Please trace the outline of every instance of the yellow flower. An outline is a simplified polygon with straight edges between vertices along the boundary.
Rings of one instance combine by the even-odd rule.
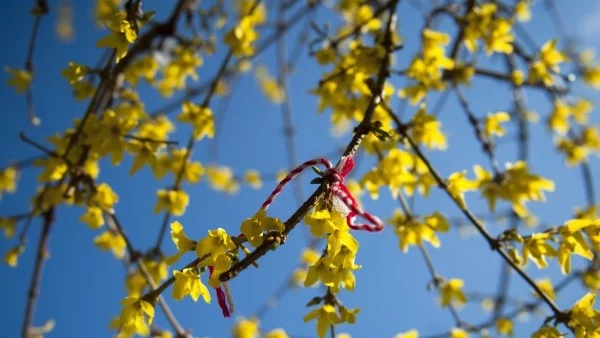
[[[532,15],[531,14],[530,7],[529,9],[530,4],[529,0],[521,0],[515,4],[514,13],[515,11],[515,16],[518,20],[522,22],[526,22],[530,20]]]
[[[381,28],[382,24],[380,20],[376,17],[375,17],[372,9],[368,4],[364,4],[359,6],[355,12],[354,17],[354,24],[359,27],[362,27],[363,31],[375,31]]]
[[[263,183],[261,179],[260,174],[257,170],[249,170],[245,173],[244,177],[244,181],[253,188],[258,189],[260,189],[263,185]]]
[[[520,70],[514,70],[511,74],[511,81],[517,86],[521,86],[524,82],[524,75],[522,71]]]
[[[418,331],[413,329],[406,332],[397,334],[395,337],[396,338],[419,338],[419,335]]]
[[[469,336],[468,332],[462,329],[457,328],[453,328],[450,333],[450,338],[468,338]]]
[[[134,297],[138,298],[143,295],[144,290],[148,283],[146,279],[140,272],[136,271],[127,275],[125,282],[125,286],[129,297]]]
[[[231,333],[234,338],[257,338],[259,335],[259,324],[258,319],[254,318],[248,319],[243,318],[236,323],[232,329]]]
[[[187,237],[183,230],[184,230],[182,225],[179,221],[171,222],[171,235],[172,239],[178,250],[178,252],[185,252],[194,250],[196,246],[195,242]]]
[[[17,222],[18,221],[14,218],[0,218],[0,229],[4,229],[4,234],[6,238],[10,238],[14,236],[16,228]]]
[[[182,108],[182,113],[178,117],[178,121],[191,124],[194,128],[194,139],[199,140],[206,136],[213,139],[215,132],[214,119],[212,111],[209,107],[202,107],[191,102],[184,102]]]
[[[97,229],[104,225],[104,221],[102,209],[98,207],[92,206],[88,206],[86,211],[79,219],[79,221],[84,222],[92,229]]]
[[[14,167],[8,167],[1,171],[0,172],[0,199],[2,194],[6,192],[11,193],[15,192],[17,185],[16,181],[17,181],[19,175],[19,171]]]
[[[255,71],[256,77],[260,85],[262,91],[272,103],[278,104],[282,103],[285,99],[285,91],[283,87],[278,83],[278,81],[271,76],[267,68],[263,66],[259,66]]]
[[[172,295],[175,300],[182,300],[186,295],[190,295],[195,302],[196,302],[201,295],[206,303],[210,303],[211,297],[207,287],[201,282],[199,273],[197,268],[186,268],[181,271],[175,270],[173,273],[175,280],[173,288]]]
[[[599,269],[593,270],[595,269],[591,269],[584,272],[582,279],[583,284],[591,291],[593,291],[597,292],[600,288],[600,271]]]
[[[546,242],[551,239],[551,235],[547,233],[539,233],[537,234],[532,234],[529,238],[525,238],[523,244],[522,251],[523,257],[526,262],[530,256],[533,261],[539,268],[543,268],[547,267],[546,257],[556,257],[557,253],[556,249]]]
[[[154,315],[154,308],[152,304],[140,299],[131,297],[127,297],[120,302],[123,306],[119,319],[120,325],[133,327],[137,330],[141,331],[145,331],[146,326],[152,323]],[[146,315],[147,319],[147,323],[144,315]]]
[[[510,121],[510,115],[505,112],[498,112],[493,114],[488,114],[485,120],[484,125],[484,131],[485,135],[489,140],[493,135],[500,136],[498,137],[504,136],[506,132],[501,123],[505,122]]]
[[[5,254],[3,258],[3,261],[7,264],[12,267],[16,267],[18,263],[18,259],[20,254],[24,253],[25,247],[20,245],[19,245],[17,246],[12,248],[8,250]]]
[[[410,219],[405,217],[400,210],[396,209],[392,218],[387,221],[396,227],[396,233],[399,237],[400,241],[400,247],[403,252],[406,252],[411,245],[419,246],[423,244],[424,240],[430,243],[436,248],[440,246],[439,240],[435,232],[448,232],[450,227],[446,218],[437,212],[427,216],[422,219],[415,217]]]
[[[336,223],[336,220],[327,209],[322,209],[318,210],[315,208],[310,214],[306,215],[304,219],[304,223],[310,227],[310,231],[313,236],[318,237],[322,237],[330,233],[339,228],[339,222]]]
[[[198,257],[202,258],[205,256],[210,255],[209,259],[205,259],[198,264],[201,266],[205,266],[214,265],[219,256],[224,254],[227,251],[235,249],[236,247],[230,236],[226,232],[223,228],[216,228],[218,229],[208,231],[208,236],[205,237],[198,241],[195,251]]]
[[[553,84],[553,73],[559,72],[559,64],[568,60],[568,57],[563,53],[556,49],[557,40],[550,40],[543,45],[538,55],[538,60],[532,63],[529,73],[529,81],[534,82],[542,81],[547,87]]]
[[[496,320],[495,324],[498,334],[504,335],[512,337],[513,335],[513,323],[510,319],[501,317]]]
[[[126,56],[130,44],[134,42],[137,38],[137,33],[132,27],[130,23],[126,18],[126,14],[123,12],[118,12],[106,22],[107,28],[111,31],[108,35],[97,42],[97,47],[112,48],[116,48],[116,62],[118,63],[122,58]]]
[[[464,282],[460,279],[452,279],[443,282],[440,287],[440,295],[441,297],[440,302],[442,307],[446,307],[451,304],[459,305],[466,304],[467,300],[466,296],[462,290]]]
[[[411,135],[415,142],[422,143],[429,149],[438,149],[442,150],[446,149],[446,140],[445,136],[441,130],[441,122],[438,121],[434,115],[428,114],[426,112],[424,103],[420,108],[412,119],[411,126]]]
[[[490,24],[489,28],[489,33],[484,37],[485,47],[487,55],[490,55],[494,52],[509,54],[513,52],[513,47],[512,43],[514,40],[514,36],[511,31],[512,29],[511,25],[512,25],[511,21],[502,18],[498,18],[493,20]]]
[[[536,284],[541,291],[547,296],[551,299],[555,300],[555,293],[554,288],[550,279],[546,278],[544,279],[539,279],[535,281]],[[539,295],[535,292],[533,292],[533,293],[535,297],[539,297]]]
[[[231,168],[223,166],[209,166],[206,171],[207,177],[209,182],[214,189],[218,191],[224,191],[228,193],[232,194],[236,193],[239,189],[239,185],[235,177]]]
[[[335,308],[331,305],[327,304],[321,305],[321,307],[310,312],[304,317],[304,323],[316,319],[317,330],[317,334],[319,338],[324,338],[330,326],[338,323],[339,319],[337,316]]]
[[[244,220],[241,225],[241,231],[248,240],[252,246],[257,247],[262,244],[263,240],[263,231],[269,231],[274,230],[280,232],[284,231],[285,225],[280,219],[267,216],[266,210],[260,209],[257,213],[250,218]]]
[[[263,337],[265,338],[289,338],[289,337],[283,329],[279,328],[274,330],[273,330],[268,333]]]
[[[95,204],[103,210],[108,212],[112,212],[113,207],[119,200],[118,196],[111,188],[108,184],[104,183],[98,185],[96,191],[90,200],[90,203]]]
[[[250,56],[254,54],[254,42],[259,38],[259,34],[255,31],[255,21],[249,17],[245,17],[240,20],[238,24],[231,29],[224,37],[224,42],[232,51],[234,56],[240,57],[243,56]]]
[[[593,259],[594,255],[584,238],[582,232],[569,230],[568,226],[560,228],[561,242],[558,251],[558,261],[561,267],[562,274],[567,274],[571,273],[571,255],[574,253],[589,260]]]
[[[30,87],[33,76],[32,73],[26,70],[22,69],[16,69],[8,67],[5,67],[5,71],[12,76],[6,81],[7,85],[14,87],[17,93],[18,94],[22,94]]]
[[[461,172],[457,172],[450,175],[448,179],[448,190],[453,198],[459,205],[462,209],[466,209],[466,204],[464,198],[464,193],[470,191],[477,189],[477,183],[466,178],[466,170]]]
[[[84,77],[89,71],[89,67],[73,62],[69,62],[68,67],[62,70],[61,73],[69,82],[71,84],[81,81]]]
[[[120,259],[124,256],[126,245],[124,238],[120,234],[110,231],[106,231],[98,236],[94,238],[94,242],[101,250],[105,251],[110,250],[113,252],[114,256]]]
[[[306,265],[313,265],[317,262],[321,255],[317,252],[311,248],[307,248],[303,250],[302,255],[302,263]]]
[[[569,310],[569,327],[574,329],[576,337],[597,337],[600,333],[600,312],[593,307],[597,296],[595,293],[591,292],[585,295],[575,303],[575,305]]]
[[[177,216],[181,216],[184,212],[189,202],[189,197],[185,191],[181,190],[158,190],[157,193],[158,200],[156,206],[155,204],[154,213],[159,213],[165,209],[170,213]]]
[[[555,327],[552,327],[544,325],[538,330],[531,335],[531,338],[562,338],[565,336],[559,332]]]

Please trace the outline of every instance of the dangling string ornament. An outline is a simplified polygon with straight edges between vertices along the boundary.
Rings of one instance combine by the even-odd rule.
[[[377,217],[361,209],[356,200],[344,183],[345,178],[351,171],[354,167],[354,158],[351,156],[346,156],[341,159],[339,164],[336,169],[326,158],[319,158],[307,161],[303,163],[288,174],[276,187],[262,205],[261,209],[266,210],[273,202],[276,196],[280,194],[284,187],[306,168],[316,166],[320,164],[324,165],[327,171],[322,179],[327,179],[331,182],[327,193],[332,196],[334,209],[345,216],[349,227],[354,230],[360,230],[372,232],[378,232],[383,230],[384,226],[383,222]],[[360,216],[369,222],[368,224],[355,224],[354,222],[357,216]]]

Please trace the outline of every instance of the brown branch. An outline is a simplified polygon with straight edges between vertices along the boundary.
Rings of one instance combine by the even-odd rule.
[[[283,131],[285,144],[286,154],[288,158],[288,166],[290,171],[295,167],[298,161],[294,138],[295,130],[293,120],[292,104],[291,100],[288,77],[290,71],[289,66],[286,60],[286,45],[283,31],[285,23],[285,4],[281,3],[278,14],[279,15],[278,30],[280,33],[280,37],[277,41],[276,52],[276,60],[278,77],[277,81],[284,94],[284,99],[280,106],[282,115],[283,125]],[[299,207],[304,199],[302,185],[296,184],[294,187],[296,202]]]
[[[29,42],[27,56],[25,62],[25,68],[33,78],[34,72],[34,63],[33,61],[35,48],[38,36],[42,17],[48,13],[48,6],[46,0],[36,0],[36,7],[31,11],[35,11],[35,18],[31,36]],[[31,124],[36,126],[40,124],[41,120],[35,114],[34,96],[31,82],[26,89],[26,101],[28,112],[28,117]]]
[[[482,149],[489,159],[490,163],[495,175],[500,175],[500,170],[497,161],[494,154],[494,146],[491,139],[485,136],[479,121],[470,107],[468,102],[466,98],[456,84],[454,87],[454,91],[458,98],[460,104],[463,109],[474,132],[477,139],[481,145]]]
[[[48,244],[50,232],[55,220],[55,209],[50,207],[42,216],[43,222],[37,248],[36,258],[31,279],[30,284],[21,335],[22,338],[30,338],[29,331],[32,325],[34,319],[37,300],[39,295],[39,291],[42,278],[42,272],[45,260],[48,254]]]

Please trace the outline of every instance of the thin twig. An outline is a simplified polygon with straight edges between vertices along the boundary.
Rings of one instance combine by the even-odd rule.
[[[50,232],[55,220],[55,208],[50,208],[42,215],[43,222],[37,248],[36,258],[30,284],[21,335],[22,338],[29,338],[29,330],[32,326],[33,321],[42,278],[42,273],[45,261],[48,254],[48,244]]]

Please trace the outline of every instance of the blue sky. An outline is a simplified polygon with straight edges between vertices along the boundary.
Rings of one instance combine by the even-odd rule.
[[[124,295],[124,267],[109,254],[93,247],[93,238],[98,234],[77,220],[84,209],[60,207],[50,242],[51,259],[47,261],[34,325],[39,325],[50,319],[56,320],[56,328],[48,337],[109,337],[108,323],[120,310],[119,302]],[[346,306],[362,308],[356,325],[343,325],[336,331],[350,333],[355,337],[390,337],[399,332],[418,327],[423,335],[445,332],[453,323],[448,311],[438,307],[435,292],[426,290],[430,278],[419,252],[413,248],[403,255],[392,228],[382,233],[355,233],[361,244],[357,262],[364,268],[356,273],[357,285],[355,292],[341,292],[340,299]],[[0,85],[0,102],[3,112],[0,116],[0,166],[39,153],[18,140],[20,130],[39,141],[71,125],[73,119],[82,116],[86,104],[73,101],[68,83],[58,73],[70,60],[93,66],[101,52],[94,44],[105,33],[91,21],[92,1],[73,1],[76,35],[72,43],[60,43],[54,34],[55,10],[43,19],[35,57],[36,76],[34,87],[37,112],[43,122],[39,128],[27,123],[25,99],[6,86]],[[247,76],[241,80],[225,115],[219,138],[219,155],[215,163],[232,167],[239,175],[250,167],[271,174],[287,166],[280,108],[269,103],[260,92],[253,77]],[[189,298],[179,302],[168,300],[180,322],[197,336],[227,337],[236,317],[254,313],[296,267],[302,249],[306,244],[306,227],[300,224],[281,248],[260,260],[260,268],[246,270],[230,284],[237,305],[234,319],[223,319],[216,304],[193,303]],[[118,168],[103,162],[100,181],[108,182],[118,192],[120,200],[115,209],[135,247],[148,249],[154,242],[163,217],[152,213],[156,190],[172,184],[172,175],[157,183],[147,168],[132,177],[127,176],[132,158],[127,158]],[[348,134],[335,138],[330,133],[330,115],[316,113],[316,98],[307,92],[315,86],[322,71],[304,50],[292,79],[291,90],[298,157],[302,160],[330,154],[351,139]],[[254,213],[275,184],[268,181],[260,191],[243,187],[237,195],[229,196],[213,191],[204,180],[200,184],[186,187],[191,199],[185,215],[178,218],[191,238],[201,238],[208,229],[220,227],[237,234],[241,220]],[[530,208],[543,222],[558,223],[570,218],[573,207],[586,205],[579,168],[566,168],[555,150],[545,127],[540,124],[531,128],[531,170],[556,181],[556,192],[548,194],[547,204],[530,204]],[[496,291],[500,260],[478,235],[463,237],[455,230],[441,236],[442,248],[428,250],[441,275],[464,279],[466,291],[489,293]],[[0,265],[0,297],[3,301],[0,323],[7,338],[19,335],[40,223],[34,220],[29,236],[29,246],[15,269]],[[486,161],[455,98],[451,97],[440,116],[449,141],[449,151],[429,154],[444,176]],[[0,57],[1,66],[22,67],[33,21],[28,12],[34,1],[2,1],[0,5],[0,31],[5,48]],[[314,323],[304,324],[301,317],[309,310],[304,306],[312,297],[322,295],[322,290],[311,288],[291,292],[263,318],[261,327],[267,330],[283,326],[290,335],[309,337],[315,336]],[[600,16],[600,3],[590,0],[582,1],[573,6],[562,0],[559,7],[569,33],[582,37],[581,44],[600,49],[597,20]],[[477,115],[512,108],[508,88],[482,79],[464,91]],[[404,1],[399,8],[399,29],[408,46],[396,54],[398,68],[404,68],[416,48],[417,33],[423,23],[418,13]],[[0,215],[7,215],[25,211],[36,186],[37,169],[25,169],[22,174],[16,194],[4,196],[0,203]],[[557,35],[541,1],[536,1],[533,21],[525,25],[538,45]],[[458,216],[458,210],[442,192],[434,191],[429,199],[416,198],[416,210],[421,214],[441,209],[447,216]],[[362,198],[368,210],[384,219],[391,216],[398,204],[383,191],[379,201]],[[271,215],[286,219],[296,207],[292,192],[289,188],[270,209]],[[527,98],[528,106],[543,118],[550,112],[547,97],[530,90]],[[461,310],[461,317],[474,325],[489,317],[476,302]],[[558,297],[558,305],[568,307],[585,292],[575,283]],[[143,88],[141,92],[149,112],[168,102],[151,89]],[[223,55],[222,51],[206,60],[199,72],[202,81],[210,78]],[[550,277],[555,281],[562,279],[555,261],[549,269],[539,271],[530,263],[527,270],[535,278]],[[498,158],[501,163],[516,160],[516,143],[499,145]],[[145,0],[144,7],[148,10],[157,9],[159,18],[167,15],[172,2]],[[193,159],[210,164],[208,140],[196,144]],[[509,291],[516,296],[527,296],[531,293],[520,278],[513,275]],[[516,336],[524,336],[537,328],[543,319],[535,318],[530,322],[517,325]],[[476,192],[466,198],[475,211],[485,211],[485,205]],[[274,49],[269,49],[258,60],[274,71]],[[191,129],[182,125],[173,138],[184,144]],[[488,68],[502,69],[503,60],[492,58],[481,63]],[[16,239],[0,239],[0,253],[16,244]],[[372,166],[373,160],[364,160],[354,174],[362,174]],[[331,18],[331,11],[322,8],[315,20],[322,22]],[[594,92],[582,89],[581,95],[597,103],[600,97]],[[169,327],[158,310],[155,322],[162,327]],[[302,180],[306,196],[312,191],[305,176]],[[391,78],[397,89],[403,85],[404,79]],[[496,234],[504,229],[492,223],[489,230]],[[600,164],[595,157],[591,162],[594,174]],[[296,29],[287,40],[289,46],[295,42]],[[165,240],[166,251],[174,252],[174,245]],[[217,100],[212,108],[217,114],[221,114]],[[591,118],[596,124],[600,120],[594,111]],[[417,109],[410,106],[406,112],[411,114]],[[515,128],[511,124],[508,135],[514,134]],[[53,10],[56,6],[56,1],[49,1]]]

